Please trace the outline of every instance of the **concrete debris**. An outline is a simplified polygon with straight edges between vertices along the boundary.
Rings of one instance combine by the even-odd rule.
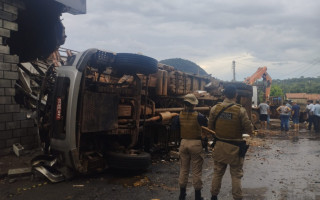
[[[15,154],[19,157],[21,155],[23,155],[24,151],[24,147],[20,144],[19,143],[15,143],[14,145],[13,143],[13,150]]]
[[[8,177],[13,178],[11,177],[27,176],[32,174],[32,172],[31,167],[26,167],[28,168],[24,168],[10,169],[8,171]]]

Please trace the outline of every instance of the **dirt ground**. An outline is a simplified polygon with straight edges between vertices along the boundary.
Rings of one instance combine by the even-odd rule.
[[[288,133],[282,133],[274,126],[271,130],[259,131],[257,135],[248,139],[251,146],[245,160],[244,169],[243,186],[244,200],[284,200],[288,199],[299,200],[320,200],[320,136],[303,129],[296,135],[292,131]],[[53,184],[44,179],[29,176],[12,179],[3,176],[0,180],[0,199],[20,199],[29,200],[43,199],[50,200],[63,199],[98,200],[102,199],[127,200],[140,199],[153,200],[158,199],[165,200],[178,199],[179,188],[177,183],[179,171],[179,161],[176,159],[154,159],[152,166],[145,172],[133,174],[121,171],[108,170],[99,174],[83,176],[79,176],[71,180]],[[202,193],[205,199],[210,199],[210,191],[212,175],[213,171],[211,153],[207,153],[203,169],[203,188]],[[227,200],[232,199],[230,175],[227,169],[219,196],[219,200]],[[187,192],[187,200],[194,199],[194,192],[192,188],[192,179],[190,176]],[[2,172],[4,168],[10,166],[4,164],[8,158],[0,158]],[[28,161],[20,158],[21,163],[16,165],[28,166]],[[31,156],[37,152],[30,152],[27,156]],[[11,162],[15,163],[14,159]]]

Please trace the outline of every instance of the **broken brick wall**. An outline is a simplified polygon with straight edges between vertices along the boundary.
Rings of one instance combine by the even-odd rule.
[[[19,143],[23,145],[25,149],[30,149],[35,147],[38,145],[37,132],[38,130],[33,119],[27,119],[27,113],[20,109],[20,105],[16,103],[14,98],[15,94],[15,83],[19,76],[18,69],[19,57],[15,55],[10,55],[10,47],[6,42],[14,31],[18,31],[19,25],[15,22],[18,16],[19,10],[26,9],[23,0],[0,0],[0,156],[7,154],[12,150],[12,144]]]

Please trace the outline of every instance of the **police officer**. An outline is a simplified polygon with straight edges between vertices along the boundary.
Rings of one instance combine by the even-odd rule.
[[[202,177],[202,167],[204,159],[204,154],[201,139],[201,126],[207,126],[207,118],[203,115],[193,110],[198,103],[198,101],[194,94],[187,94],[184,98],[184,110],[180,112],[179,116],[173,119],[172,128],[180,131],[181,141],[179,149],[180,161],[180,170],[179,181],[180,191],[179,200],[185,200],[186,196],[186,188],[187,186],[190,167],[191,167],[192,171],[193,186],[195,190],[195,200],[202,200],[201,194],[202,184],[201,175]]]
[[[248,117],[246,110],[240,105],[236,103],[237,92],[234,86],[230,85],[225,88],[224,92],[225,98],[223,102],[216,105],[211,109],[209,118],[208,127],[216,132],[217,141],[214,147],[213,155],[214,165],[214,171],[213,175],[211,193],[212,195],[211,200],[218,200],[217,196],[220,191],[222,179],[228,164],[230,167],[230,171],[232,182],[232,194],[234,199],[238,200],[242,199],[241,179],[243,175],[243,167],[244,157],[239,155],[240,148],[237,144],[243,143],[242,134],[243,132],[251,134],[253,130],[253,126]]]

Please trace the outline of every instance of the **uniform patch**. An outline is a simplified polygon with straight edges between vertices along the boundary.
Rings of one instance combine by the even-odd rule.
[[[224,112],[220,114],[222,115],[219,116],[219,119],[230,120],[232,120],[232,113],[228,113]]]

